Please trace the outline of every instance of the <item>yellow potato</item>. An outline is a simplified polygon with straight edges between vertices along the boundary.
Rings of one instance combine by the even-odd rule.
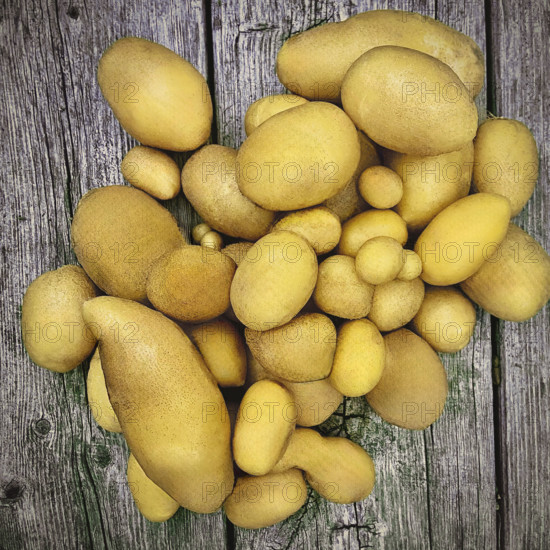
[[[247,138],[239,150],[237,157],[238,171],[237,180],[241,192],[255,203],[269,210],[296,210],[319,204],[342,190],[353,176],[360,158],[360,144],[355,126],[344,112],[332,104],[320,102],[311,102],[277,114],[268,119]]]
[[[512,321],[524,321],[534,316],[550,300],[550,258],[548,254],[536,240],[514,224],[510,224],[506,235],[499,247],[494,249],[493,254],[488,257],[476,273],[461,283],[462,290],[476,303],[492,315],[501,319]]]
[[[294,430],[297,416],[292,394],[280,384],[271,380],[261,380],[252,385],[243,396],[239,409],[233,437],[233,450],[234,460],[241,470],[252,475],[264,475],[271,471],[282,455]]]
[[[323,261],[319,266],[318,278],[313,295],[314,302],[324,313],[347,319],[358,319],[366,316],[371,309],[374,291],[374,287],[360,279],[356,271],[354,259],[348,256],[334,255]]]
[[[448,391],[446,372],[437,354],[423,339],[406,329],[401,329],[385,336],[386,352],[386,361],[382,376],[378,384],[366,397],[369,404],[379,416],[389,423],[408,429],[418,430],[425,429],[439,418],[443,411]]]
[[[169,211],[148,195],[140,190],[124,186],[109,186],[90,190],[79,202],[71,224],[71,242],[79,262],[96,285],[110,295],[142,302],[146,301],[146,280],[153,263],[164,254],[184,245],[185,241],[174,218]]]
[[[103,54],[99,62],[97,76],[102,93],[122,126],[129,134],[144,145],[174,151],[186,151],[195,149],[205,142],[210,135],[213,109],[210,94],[205,78],[189,62],[165,47],[142,38],[126,37],[115,41]]]
[[[399,279],[405,281],[409,281],[421,276],[422,270],[422,262],[419,256],[413,250],[403,249],[403,266],[397,277]]]
[[[336,350],[331,373],[329,378],[332,385],[345,396],[356,397],[364,395],[374,388],[380,379],[385,363],[385,346],[384,341],[379,331],[373,323],[365,319],[347,321],[339,328]]]
[[[342,84],[341,95],[343,108],[358,127],[377,143],[387,148],[403,153],[423,155],[436,155],[458,150],[474,139],[478,122],[477,109],[465,85],[448,65],[429,55],[411,49],[395,46],[381,46],[368,51],[355,61],[346,74]]]
[[[218,317],[229,308],[230,289],[236,266],[230,258],[211,248],[191,245],[174,250],[166,254],[153,265],[147,283],[147,297],[156,309],[175,319],[187,322],[203,322]]]
[[[504,118],[494,118],[487,120],[479,127],[475,141],[475,161],[473,173],[474,184],[478,191],[483,192],[497,193],[508,198],[511,204],[511,217],[516,216],[522,209],[532,195],[538,178],[539,166],[539,156],[536,142],[531,132],[525,125],[518,121]]]
[[[230,257],[234,261],[237,266],[241,263],[246,256],[248,250],[254,246],[254,243],[246,241],[241,241],[225,246],[221,251],[222,253]]]
[[[322,206],[293,212],[283,217],[274,225],[273,230],[284,230],[293,232],[301,236],[308,241],[318,255],[327,253],[337,246],[341,233],[341,225],[338,216],[327,208]]]
[[[277,56],[276,70],[279,78],[286,88],[307,98],[333,101],[339,99],[342,82],[346,73],[355,60],[370,49],[384,45],[395,45],[420,51],[433,56],[450,66],[475,97],[483,88],[485,64],[482,52],[474,40],[439,21],[425,15],[399,10],[374,10],[358,14],[342,22],[322,24],[291,37],[283,45]]]
[[[173,198],[179,193],[180,187],[180,169],[174,160],[164,152],[148,147],[140,146],[136,146],[129,151],[122,160],[121,167],[121,171],[124,178],[133,186],[146,192],[156,198],[163,200],[167,200]]]
[[[203,236],[200,241],[200,246],[210,248],[217,251],[221,251],[223,247],[223,240],[222,236],[218,233],[214,231],[207,231]]]
[[[446,286],[458,283],[473,275],[481,266],[484,260],[505,237],[510,217],[510,202],[499,194],[479,193],[461,199],[447,207],[434,218],[418,238],[414,250],[421,258],[423,267],[422,279],[431,285]]]
[[[84,323],[81,310],[83,303],[96,296],[96,289],[82,268],[73,265],[46,272],[33,281],[28,287],[23,298],[21,313],[21,322],[23,341],[26,350],[33,362],[42,367],[56,372],[65,373],[75,368],[91,354],[97,339]]]
[[[418,311],[424,298],[424,285],[420,277],[409,281],[405,281],[397,279],[375,287],[372,306],[367,317],[377,326],[379,330],[384,332],[394,330],[406,324],[411,321]]]
[[[256,240],[267,233],[274,219],[274,213],[259,206],[241,193],[237,184],[237,151],[231,148],[218,145],[207,145],[195,153],[186,163],[181,174],[181,183],[184,194],[203,220],[207,223],[209,227],[230,236],[252,240]]]
[[[308,102],[306,98],[291,94],[277,94],[264,97],[259,99],[250,105],[245,114],[244,123],[246,135],[250,135],[254,130],[266,120],[274,115],[300,105]]]
[[[343,226],[338,251],[342,254],[355,257],[360,248],[366,241],[375,237],[382,236],[391,237],[403,246],[406,243],[408,236],[406,225],[403,219],[392,210],[375,210],[373,209],[359,214],[347,221]]]
[[[381,236],[370,239],[363,244],[356,255],[355,262],[355,266],[357,273],[362,280],[373,285],[377,285],[389,282],[396,278],[403,267],[403,247],[394,239],[390,237]]]
[[[474,330],[476,321],[476,312],[471,302],[456,287],[428,287],[425,292],[425,296],[421,306],[413,321],[414,330],[438,352],[454,353],[465,347],[470,340]]]
[[[202,239],[207,233],[211,231],[211,228],[205,223],[200,223],[193,227],[192,232],[192,237],[193,241],[197,244],[199,244]]]
[[[254,246],[248,250],[246,257],[237,268],[231,287],[231,304],[238,319],[246,326],[255,330],[267,330],[287,323],[305,306],[314,289],[318,271],[317,258],[312,248],[302,237],[288,231],[276,231],[258,240]]]
[[[387,209],[392,208],[399,203],[403,195],[403,183],[401,177],[395,172],[383,166],[372,166],[363,171],[358,182],[358,189],[363,199],[369,204],[375,208],[380,209]]]

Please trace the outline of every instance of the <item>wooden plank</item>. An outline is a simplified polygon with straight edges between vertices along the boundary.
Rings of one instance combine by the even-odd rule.
[[[2,244],[2,275],[0,279],[2,331],[0,350],[0,546],[4,549],[37,548],[181,548],[188,541],[196,548],[225,548],[225,524],[221,513],[203,517],[182,510],[169,522],[158,526],[143,519],[135,507],[125,481],[127,449],[120,435],[108,434],[96,426],[88,410],[85,388],[86,365],[63,377],[33,365],[23,350],[19,333],[19,308],[25,288],[38,274],[76,260],[69,246],[69,221],[78,200],[89,188],[123,182],[118,166],[124,154],[135,143],[121,129],[100,93],[95,77],[97,62],[103,50],[115,39],[128,34],[154,39],[187,57],[206,75],[207,69],[205,12],[202,0],[186,2],[113,3],[101,2],[83,4],[31,1],[4,4],[0,27],[2,42],[0,93],[2,100],[1,140],[2,182],[0,193]],[[169,204],[183,228],[196,218],[182,196]]]
[[[468,350],[445,361],[450,380],[449,408],[442,419],[426,434],[405,431],[388,425],[376,417],[363,399],[346,399],[346,405],[323,427],[324,433],[348,435],[372,454],[376,464],[378,480],[373,495],[364,502],[348,506],[334,505],[312,494],[305,508],[282,524],[255,533],[235,528],[236,547],[257,548],[267,539],[271,548],[358,548],[368,546],[379,548],[437,548],[452,547],[461,540],[466,548],[495,547],[495,499],[490,327],[489,317],[483,315]],[[422,2],[360,2],[351,6],[346,2],[283,2],[276,4],[257,2],[214,3],[212,8],[214,68],[218,124],[218,142],[237,148],[244,139],[243,119],[248,105],[262,96],[284,91],[274,72],[276,54],[285,39],[322,21],[338,21],[363,10],[381,8],[409,9],[434,16],[437,4]],[[465,1],[454,7],[437,6],[437,16],[473,36],[484,49],[485,39],[482,5]],[[478,100],[484,108],[485,94]]]
[[[497,458],[501,465],[501,520],[500,532],[503,548],[548,548],[546,531],[550,525],[550,507],[547,500],[550,489],[550,464],[548,460],[548,450],[550,446],[550,394],[548,390],[548,380],[550,376],[550,309],[548,305],[534,319],[520,324],[502,322],[498,323],[500,365],[502,381],[499,390],[500,452]],[[490,5],[491,39],[494,68],[493,114],[518,119],[527,125],[534,134],[540,153],[540,178],[533,196],[524,210],[516,219],[519,225],[539,240],[546,249],[550,250],[550,195],[549,184],[550,162],[550,91],[547,84],[550,65],[548,38],[550,31],[550,7],[547,2],[514,2],[506,0],[491,0]]]

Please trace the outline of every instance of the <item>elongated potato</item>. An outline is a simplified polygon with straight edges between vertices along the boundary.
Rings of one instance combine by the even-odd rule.
[[[311,246],[299,235],[286,231],[275,231],[258,240],[254,246],[249,249],[244,260],[239,264],[231,285],[231,304],[238,319],[246,326],[255,330],[267,330],[287,323],[302,309],[309,299],[314,289],[318,271],[317,258]]]
[[[199,214],[211,228],[230,236],[251,240],[256,240],[267,233],[274,219],[274,213],[255,204],[241,193],[237,184],[237,151],[231,148],[218,145],[207,145],[195,153],[186,163],[181,174],[181,183],[184,194]]]
[[[516,216],[522,209],[532,195],[538,178],[539,163],[537,145],[535,140],[529,129],[519,121],[502,118],[487,119],[479,128],[475,141],[475,161],[473,173],[474,184],[478,191],[496,193],[507,197],[511,204],[511,217]]]
[[[23,300],[21,314],[21,325],[24,346],[32,361],[42,367],[56,372],[65,373],[75,368],[91,354],[96,343],[96,339],[92,331],[88,329],[83,319],[81,309],[84,302],[96,296],[96,289],[82,268],[73,265],[46,272],[33,281],[26,290]]]
[[[356,128],[345,112],[332,104],[320,102],[311,102],[274,115],[257,128],[243,143],[237,155],[238,172],[237,179],[241,192],[255,203],[269,210],[296,210],[319,204],[341,191],[353,176],[360,158],[360,146]]]
[[[476,273],[461,283],[462,290],[475,302],[491,314],[501,319],[512,321],[524,321],[534,316],[550,300],[550,258],[548,254],[536,240],[516,225],[510,223],[506,236],[496,251],[487,259]]]
[[[387,148],[403,153],[423,155],[436,155],[461,149],[475,137],[478,120],[477,109],[466,87],[458,77],[447,65],[433,57],[415,50],[393,46],[381,46],[373,49],[362,55],[349,69],[342,84],[342,104],[346,112],[358,127],[377,143]]]
[[[245,131],[247,136],[266,120],[274,115],[300,105],[308,102],[306,98],[291,94],[277,94],[260,98],[249,106],[245,114],[244,123]]]
[[[205,142],[210,134],[213,110],[209,89],[203,76],[187,61],[168,48],[142,38],[126,37],[115,41],[103,54],[99,62],[97,77],[102,93],[122,126],[130,135],[145,145],[175,151],[186,151],[195,149]]]
[[[438,356],[430,346],[421,338],[407,329],[400,329],[385,336],[386,352],[386,362],[380,381],[366,397],[368,402],[375,412],[387,422],[404,428],[420,430],[426,428],[438,419],[442,413],[446,400],[448,388],[445,370]]]
[[[473,96],[477,95],[483,87],[485,66],[483,54],[474,40],[441,22],[425,15],[399,10],[374,10],[358,14],[342,22],[330,23],[315,27],[289,38],[278,53],[276,68],[279,79],[292,92],[309,98],[332,101],[339,99],[342,82],[346,73],[355,60],[372,48],[384,45],[395,45],[420,51],[435,57],[450,66],[462,81],[467,85]]]
[[[421,258],[423,266],[422,277],[427,283],[438,286],[447,286],[461,282],[474,274],[505,237],[510,217],[510,204],[508,199],[499,195],[487,193],[478,193],[461,199],[448,206],[435,217],[421,234],[416,242],[414,250]]]

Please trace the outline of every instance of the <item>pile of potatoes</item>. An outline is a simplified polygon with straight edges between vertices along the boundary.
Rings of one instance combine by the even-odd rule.
[[[323,25],[287,39],[277,57],[277,75],[292,93],[265,97],[249,106],[244,122],[247,138],[238,150],[207,143],[212,123],[212,103],[205,79],[189,62],[162,46],[140,38],[122,38],[109,47],[99,61],[98,79],[101,90],[124,129],[140,143],[122,159],[121,172],[132,186],[114,185],[91,190],[80,200],[71,225],[71,242],[81,267],[68,265],[42,275],[28,286],[21,311],[25,347],[34,363],[60,373],[72,370],[92,354],[86,388],[93,416],[104,429],[123,433],[130,449],[127,474],[139,511],[151,521],[166,521],[181,506],[203,514],[223,508],[230,521],[247,529],[269,526],[290,516],[306,502],[307,484],[330,502],[349,503],[367,498],[376,478],[372,459],[362,447],[342,437],[324,437],[315,429],[339,407],[345,397],[365,397],[374,411],[388,422],[406,429],[424,430],[442,414],[447,394],[447,376],[437,352],[454,353],[468,345],[477,319],[472,301],[502,320],[523,321],[535,315],[550,299],[550,257],[538,243],[510,220],[529,200],[538,176],[538,151],[531,132],[519,121],[492,117],[480,126],[474,99],[484,84],[484,60],[474,41],[439,22],[416,14],[390,10],[362,13],[343,22]],[[193,244],[188,243],[173,216],[157,201],[175,197],[181,190],[204,221],[192,229]],[[181,171],[169,152],[196,150]]]

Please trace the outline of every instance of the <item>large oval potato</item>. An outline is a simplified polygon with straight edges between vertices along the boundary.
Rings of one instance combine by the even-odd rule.
[[[478,122],[477,109],[466,87],[454,72],[447,65],[435,58],[412,49],[390,46],[382,46],[371,50],[361,56],[349,69],[342,84],[342,102],[344,109],[357,126],[377,143],[389,149],[403,153],[423,155],[435,155],[458,150],[474,139]]]
[[[423,268],[422,277],[427,283],[438,286],[446,286],[458,283],[473,275],[505,237],[510,217],[510,204],[507,198],[495,194],[479,193],[462,198],[447,207],[431,221],[418,238],[414,250],[421,257]]]
[[[400,329],[385,336],[386,352],[385,366],[380,381],[366,397],[369,404],[379,416],[389,423],[405,428],[419,430],[424,429],[437,420],[442,413],[446,400],[448,388],[446,372],[436,352],[421,338],[407,329]]]
[[[240,192],[236,179],[237,164],[236,166],[237,151],[231,148],[218,145],[207,145],[194,154],[186,163],[181,174],[181,183],[184,194],[198,213],[210,227],[227,235],[255,241],[267,233],[274,219],[274,212],[266,210],[255,204]]]
[[[531,132],[525,125],[518,121],[504,118],[494,118],[487,120],[479,127],[475,141],[475,161],[473,173],[474,184],[478,191],[496,193],[507,197],[511,204],[511,217],[516,216],[522,209],[533,193],[538,177],[539,164],[537,144]]]
[[[42,274],[29,285],[23,298],[21,313],[21,322],[23,341],[26,350],[33,362],[42,367],[57,372],[65,373],[73,369],[91,354],[96,342],[94,335],[86,326],[83,319],[81,309],[84,302],[96,296],[96,289],[82,268],[70,265]]]
[[[353,176],[360,158],[360,146],[356,128],[345,112],[332,104],[320,102],[311,102],[274,115],[258,127],[243,143],[237,155],[238,173],[237,180],[241,192],[255,203],[269,210],[296,210],[319,204],[341,191]]]
[[[474,144],[470,142],[465,146],[457,151],[434,156],[424,156],[399,153],[385,149],[383,153],[384,163],[397,173],[403,181],[403,195],[396,207],[397,212],[405,221],[410,232],[416,233],[423,229],[440,211],[457,200],[468,195],[472,176],[472,167],[474,163]]]
[[[287,323],[304,307],[313,292],[317,278],[318,267],[316,254],[307,241],[298,235],[287,231],[275,231],[258,240],[248,251],[236,270],[231,287],[231,304],[236,316],[245,326],[259,331],[268,330]]]
[[[501,319],[519,322],[533,317],[550,300],[550,256],[536,240],[516,225],[510,223],[506,236],[494,254],[486,260],[478,271],[461,284],[462,290],[475,302],[492,315]]]
[[[392,45],[415,49],[435,57],[450,66],[475,97],[481,91],[484,81],[485,64],[482,52],[474,40],[441,22],[422,14],[396,10],[374,10],[358,14],[342,22],[323,24],[293,36],[284,43],[278,54],[276,68],[279,79],[292,92],[313,99],[333,101],[339,99],[342,82],[346,73],[355,60],[372,48],[384,45]]]
[[[195,149],[205,142],[210,135],[213,109],[209,90],[205,79],[193,65],[169,49],[143,38],[125,37],[114,42],[103,54],[99,62],[97,76],[102,93],[122,126],[130,135],[145,145],[175,151],[186,151]]]
[[[300,105],[308,102],[306,98],[291,94],[277,94],[264,97],[259,99],[250,105],[246,111],[244,120],[245,132],[248,137],[258,126],[274,115]]]
[[[160,256],[185,244],[185,240],[180,232],[176,221],[170,212],[143,191],[125,186],[109,186],[90,190],[79,202],[71,224],[71,242],[79,262],[96,285],[110,295],[142,302],[146,301],[146,280],[152,265]]]

